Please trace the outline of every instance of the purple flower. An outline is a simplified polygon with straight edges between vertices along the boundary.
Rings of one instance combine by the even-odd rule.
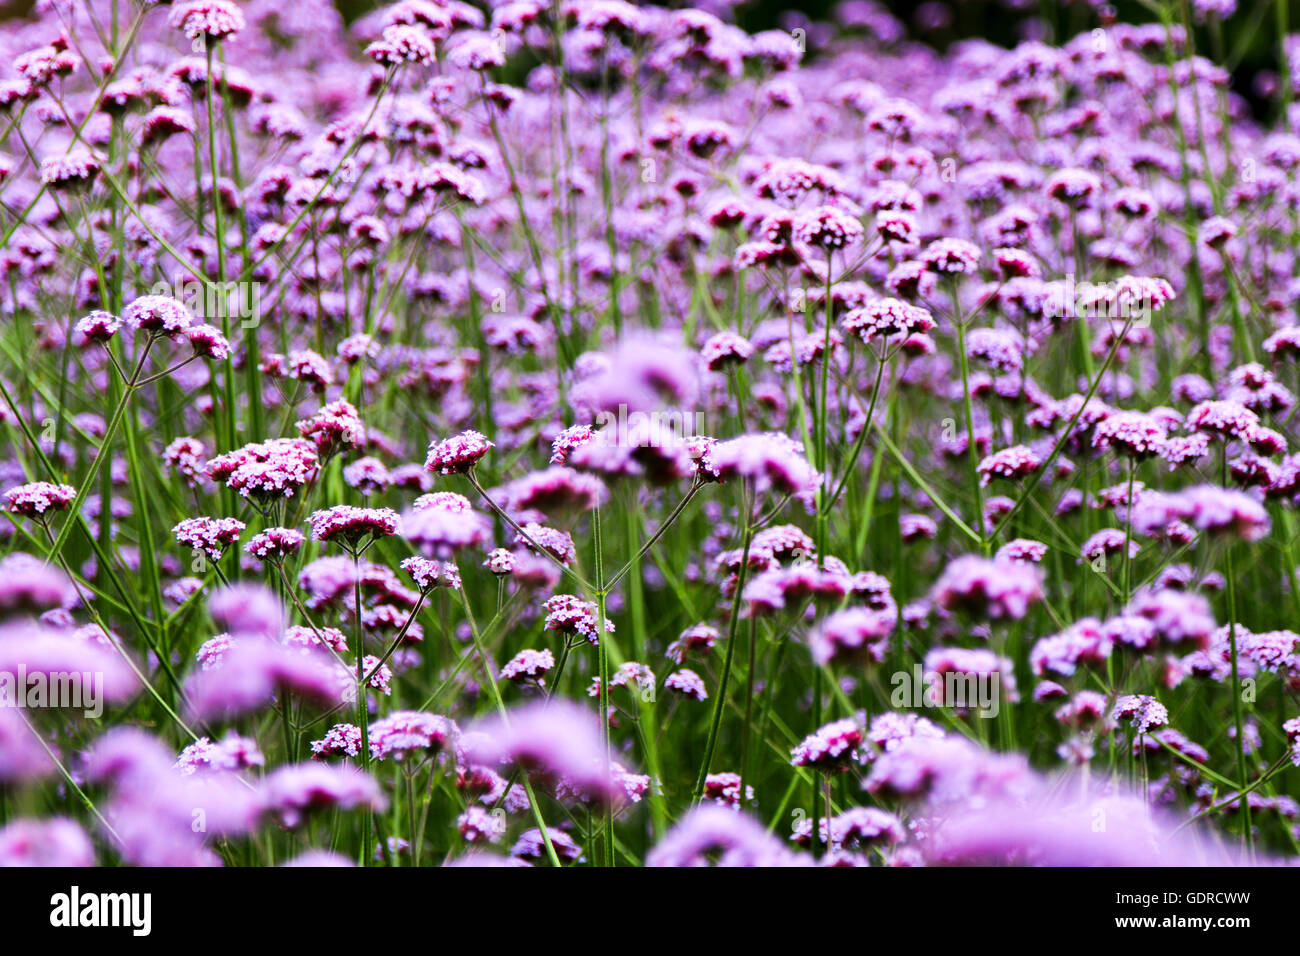
[[[1248,494],[1230,489],[1224,489],[1209,485],[1200,485],[1181,493],[1187,520],[1196,528],[1211,534],[1232,534],[1246,541],[1256,541],[1267,535],[1271,526],[1271,521],[1264,506]]]
[[[685,349],[648,339],[626,343],[604,361],[603,368],[576,384],[570,397],[575,405],[590,415],[590,420],[613,421],[637,412],[647,413],[662,409],[685,412],[694,408],[699,392],[699,378],[695,354]]]
[[[862,308],[852,310],[844,316],[842,323],[845,330],[854,334],[867,344],[882,340],[890,344],[898,343],[912,334],[926,333],[935,328],[935,322],[930,312],[924,308],[907,303],[895,298],[880,298]]]
[[[610,677],[610,693],[614,688],[623,687],[633,688],[644,694],[652,693],[658,681],[649,666],[631,660],[619,666]],[[593,698],[600,697],[601,680],[598,676],[594,676],[588,689],[588,695]]]
[[[252,443],[230,453],[214,457],[207,464],[206,470],[209,477],[239,492],[243,497],[250,498],[264,506],[288,497],[315,480],[319,472],[319,458],[312,445],[301,439],[275,439],[264,443]]]
[[[895,815],[874,807],[853,807],[830,819],[822,817],[819,823],[820,840],[834,851],[846,849],[860,850],[897,844],[903,840],[906,832],[903,825]],[[797,823],[791,840],[802,846],[808,846],[812,841],[812,819],[804,818]]]
[[[1188,413],[1187,425],[1190,430],[1224,438],[1235,438],[1250,442],[1259,424],[1258,416],[1238,402],[1209,400],[1201,402]]]
[[[163,451],[163,457],[167,464],[178,474],[182,476],[190,487],[197,487],[200,478],[206,471],[207,456],[205,447],[200,440],[190,437],[181,437],[172,441]]]
[[[489,541],[490,523],[485,516],[474,510],[467,499],[460,495],[448,492],[439,492],[417,498],[414,508],[403,513],[399,520],[398,533],[427,556],[447,561],[463,550],[483,546]]]
[[[90,839],[80,825],[69,819],[56,817],[42,820],[30,819],[17,819],[0,829],[0,867],[90,867],[95,865],[95,851]]]
[[[254,535],[245,546],[245,551],[259,560],[273,563],[277,563],[297,553],[305,542],[305,535],[293,528],[273,527]]]
[[[707,699],[708,695],[704,682],[700,676],[690,669],[683,668],[670,675],[664,682],[664,688],[679,693],[685,697],[699,701]]]
[[[349,550],[355,550],[365,541],[396,534],[399,519],[396,512],[387,508],[363,508],[350,505],[337,505],[332,507],[314,512],[308,518],[314,540],[325,542],[339,542]]]
[[[133,696],[141,685],[135,671],[119,652],[63,632],[52,631],[38,624],[20,622],[0,627],[0,676],[9,676],[15,683],[9,684],[0,679],[0,698],[33,693],[32,681],[39,676],[49,698],[42,706],[82,709],[101,707],[104,701],[121,702]],[[17,676],[25,674],[29,685],[24,687],[17,683]],[[55,691],[60,689],[67,690],[67,697]]]
[[[715,372],[743,364],[753,355],[754,347],[749,341],[736,333],[723,331],[713,335],[701,346],[701,355],[708,369]]]
[[[487,718],[469,728],[461,741],[471,762],[487,767],[512,765],[521,768],[542,785],[555,786],[562,782],[572,790],[610,801],[620,798],[622,794],[617,781],[606,775],[598,718],[586,708],[561,700],[528,704],[510,710],[507,715]]]
[[[261,786],[261,799],[266,812],[271,814],[284,826],[294,828],[300,826],[311,813],[332,809],[347,810],[366,808],[378,812],[385,808],[386,802],[375,779],[352,766],[312,762],[281,766],[266,777]]]
[[[703,656],[712,649],[720,636],[717,628],[705,623],[700,623],[691,626],[682,632],[678,639],[671,643],[667,649],[668,656],[678,665],[682,664],[688,654]]]
[[[215,854],[204,843],[207,836],[228,837],[245,835],[255,827],[261,808],[255,791],[226,771],[186,775],[176,768],[169,749],[157,739],[135,729],[117,728],[99,739],[85,759],[85,774],[89,781],[106,784],[112,793],[104,815],[110,823],[113,849],[127,862],[144,866],[203,866],[216,864]],[[203,828],[194,828],[195,820],[202,820]]]
[[[227,0],[190,0],[173,8],[169,20],[170,24],[192,39],[203,37],[215,40],[229,39],[246,26],[243,13],[236,4]]]
[[[314,756],[321,758],[328,756],[344,756],[355,757],[361,752],[362,742],[362,732],[358,726],[348,723],[340,723],[331,727],[321,739],[312,741],[311,746]]]
[[[543,609],[547,612],[544,625],[546,629],[579,636],[591,644],[599,644],[599,625],[598,606],[593,602],[587,601],[570,594],[553,595],[543,603]],[[604,622],[605,633],[614,633],[614,624],[607,618]]]
[[[208,610],[213,619],[226,630],[235,635],[256,635],[278,640],[288,624],[284,608],[278,597],[264,585],[245,582],[221,588],[212,594],[208,603]]]
[[[817,472],[805,459],[801,448],[788,436],[778,433],[746,435],[717,443],[708,451],[704,466],[720,481],[748,480],[759,495],[767,495],[772,492],[806,499],[815,492],[819,479]]]
[[[532,473],[509,484],[506,489],[506,495],[513,509],[520,511],[539,511],[548,515],[559,513],[589,511],[605,502],[608,497],[608,490],[600,479],[563,466],[553,466],[541,471]]]
[[[740,794],[741,780],[740,775],[732,772],[710,773],[705,778],[704,798],[720,806],[739,811],[741,804]],[[752,786],[745,785],[745,803],[754,803],[754,790]]]
[[[0,705],[0,784],[19,784],[40,779],[56,772],[56,765],[44,748],[33,727],[15,707]]]
[[[357,489],[367,495],[380,493],[392,485],[392,478],[387,468],[375,457],[364,457],[346,466],[343,471],[344,480],[349,486]]]
[[[555,657],[549,649],[536,650],[528,649],[519,652],[500,670],[500,677],[517,683],[532,682],[542,684],[545,674],[555,666]]]
[[[272,642],[263,637],[247,637],[233,642],[217,666],[202,670],[191,678],[187,685],[190,712],[200,720],[229,719],[267,707],[277,694],[287,693],[324,707],[344,703],[355,688],[341,666],[319,654],[307,654]]]
[[[354,861],[337,853],[326,850],[307,850],[292,859],[279,865],[286,867],[327,868],[340,867],[344,868],[357,866]]]
[[[40,179],[42,183],[56,189],[76,190],[89,185],[99,173],[101,166],[100,161],[85,150],[75,150],[66,154],[46,157],[40,161]]]
[[[1143,589],[1137,592],[1125,610],[1126,614],[1148,621],[1153,626],[1156,638],[1163,643],[1175,646],[1207,647],[1216,628],[1207,598],[1194,592],[1171,589]]]
[[[803,562],[786,567],[776,567],[762,572],[751,579],[741,594],[749,614],[771,614],[811,598],[825,605],[838,603],[852,591],[852,578],[840,567],[836,567],[828,560],[826,567],[819,567],[810,562]]]
[[[1014,702],[1018,697],[1012,662],[986,649],[971,649],[948,647],[940,647],[929,650],[924,659],[924,673],[927,686],[927,699],[937,701],[941,706],[965,709],[974,709],[989,703],[997,707],[997,697]],[[987,694],[981,688],[981,684],[989,689]]]
[[[891,603],[889,610],[881,611],[865,608],[848,608],[831,614],[809,634],[808,639],[814,662],[820,666],[835,663],[853,663],[860,664],[881,663],[888,648],[888,640],[896,625],[897,615]]]
[[[480,806],[471,805],[457,819],[458,832],[467,843],[497,843],[506,834],[507,825],[504,816],[500,814],[495,814]]]
[[[14,552],[0,559],[0,612],[18,612],[37,613],[53,608],[70,607],[78,601],[79,595],[75,585],[59,567],[44,562],[23,552]]]
[[[401,761],[411,752],[427,753],[444,751],[454,746],[460,732],[455,722],[443,716],[416,711],[396,711],[386,717],[372,724],[369,729],[371,754],[376,759],[390,758]]]
[[[176,767],[183,776],[199,772],[228,771],[235,772],[253,767],[265,766],[265,758],[254,739],[228,734],[216,744],[205,737],[186,747],[177,758]]]
[[[1149,536],[1178,534],[1180,528],[1190,527],[1215,535],[1233,535],[1247,541],[1254,541],[1266,536],[1272,524],[1266,509],[1256,498],[1247,493],[1210,485],[1200,485],[1172,493],[1147,492],[1138,498],[1133,510],[1133,528],[1138,533]]]
[[[313,415],[295,423],[300,435],[314,444],[317,455],[325,459],[345,446],[361,446],[365,440],[366,430],[355,407],[343,398],[323,406]]]
[[[569,455],[576,449],[584,446],[593,440],[596,434],[590,425],[580,424],[566,428],[552,440],[552,452],[549,463],[553,465],[567,465]]]
[[[482,459],[493,446],[481,433],[471,430],[440,441],[435,441],[430,444],[425,466],[428,471],[443,475],[450,475],[468,473]]]
[[[1007,865],[1072,867],[1193,866],[1220,866],[1240,862],[1218,847],[1197,838],[1192,830],[1178,831],[1177,822],[1148,807],[1143,799],[1121,794],[1091,793],[1072,799],[1069,795],[1045,790],[1026,800],[1002,800],[945,817],[927,844],[926,855],[932,865],[965,866],[1003,866]]]
[[[1009,540],[995,554],[995,559],[1036,564],[1041,563],[1047,552],[1047,545],[1036,540],[1021,538]]]
[[[458,567],[454,562],[442,562],[420,557],[410,557],[402,561],[400,566],[410,574],[417,587],[423,592],[441,585],[456,590],[463,587]]]
[[[888,749],[875,760],[865,785],[867,790],[879,799],[902,800],[928,800],[933,805],[967,804],[974,799],[1021,794],[1031,789],[1035,781],[1023,757],[1019,755],[993,754],[963,739],[926,734],[906,738]]]
[[[549,554],[562,564],[567,565],[576,560],[576,546],[571,536],[566,532],[532,522],[528,522],[522,526],[523,534],[517,534],[515,540],[516,546],[521,546],[534,553],[540,554],[539,548]]]
[[[1036,566],[1019,562],[966,555],[951,561],[932,589],[931,594],[937,605],[947,611],[959,611],[996,620],[1008,618],[1019,619],[1026,615],[1030,605],[1042,599],[1042,572]]]
[[[1104,666],[1111,653],[1113,640],[1094,618],[1085,618],[1074,623],[1058,634],[1040,639],[1030,651],[1030,663],[1035,675],[1040,676],[1051,674],[1062,677],[1072,677],[1079,666]]]
[[[761,825],[742,813],[712,804],[704,804],[693,809],[674,826],[646,856],[646,865],[652,867],[780,867],[806,865],[811,862],[808,858],[790,851]]]
[[[68,485],[40,481],[14,487],[3,493],[7,510],[14,514],[44,520],[47,512],[66,510],[76,498],[76,489]]]
[[[246,526],[243,522],[233,518],[194,517],[185,519],[176,525],[172,530],[179,544],[204,554],[212,561],[218,561],[226,549],[237,540]]]
[[[384,29],[382,38],[367,46],[365,52],[367,56],[379,63],[392,66],[401,65],[408,62],[425,65],[432,63],[436,54],[435,40],[423,27],[395,24]]]
[[[186,330],[185,335],[196,356],[220,361],[228,358],[230,354],[230,344],[221,332],[213,326],[206,324],[199,324],[192,326]]]
[[[825,725],[799,743],[791,752],[791,763],[795,766],[809,766],[829,773],[845,770],[849,764],[857,759],[857,749],[864,741],[864,731],[855,718],[845,718]]]
[[[111,313],[101,310],[95,310],[77,321],[74,327],[74,333],[87,343],[93,342],[102,343],[109,341],[121,330],[122,320]]]
[[[147,295],[138,298],[127,304],[123,311],[123,320],[128,327],[143,331],[172,336],[185,332],[193,322],[193,316],[182,303],[171,297],[159,295]]]
[[[929,271],[945,275],[973,274],[977,269],[981,254],[979,248],[968,241],[953,237],[947,237],[934,240],[926,249],[921,260]]]
[[[1116,411],[1097,424],[1093,431],[1092,444],[1094,448],[1109,448],[1120,454],[1137,459],[1143,459],[1163,452],[1167,441],[1166,429],[1154,417],[1139,412]]]
[[[1150,729],[1167,726],[1169,718],[1168,712],[1164,705],[1148,695],[1123,695],[1117,699],[1111,715],[1112,719],[1130,721],[1133,725],[1137,734],[1146,734]]]
[[[997,452],[982,459],[978,466],[978,471],[981,476],[981,485],[986,486],[995,478],[1011,481],[1015,481],[1033,474],[1041,468],[1043,463],[1041,458],[1027,446],[1015,446]]]
[[[1081,547],[1081,560],[1090,562],[1106,556],[1121,554],[1125,551],[1126,533],[1119,529],[1110,528],[1100,530],[1089,537]],[[1130,559],[1136,558],[1141,548],[1136,541],[1127,540],[1127,554]]]
[[[545,842],[539,829],[534,827],[522,834],[511,850],[511,856],[519,859],[540,861],[546,857]],[[547,836],[559,859],[566,862],[580,862],[584,859],[581,848],[570,835],[561,830],[547,827]]]

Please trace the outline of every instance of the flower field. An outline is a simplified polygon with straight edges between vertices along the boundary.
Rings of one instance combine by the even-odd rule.
[[[1074,34],[1035,20],[1011,49],[977,37],[936,47],[872,0],[746,30],[740,4],[660,7],[609,0],[400,0],[347,20],[326,0],[39,0],[0,29],[0,866],[1219,866],[1288,863],[1300,854],[1300,422],[1300,101],[1300,34],[1289,34],[1288,4],[1150,0],[1139,23],[1082,3]],[[1269,67],[1241,80],[1240,30],[1265,37]]]

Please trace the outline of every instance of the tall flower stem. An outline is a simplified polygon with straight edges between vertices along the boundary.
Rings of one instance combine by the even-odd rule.
[[[820,829],[820,822],[824,810],[820,807],[821,797],[821,790],[819,786],[818,774],[815,770],[811,776],[812,801],[811,814],[812,823],[811,838],[812,853],[815,858],[820,858],[823,853]],[[823,700],[823,676],[821,667],[815,667],[814,672],[813,699],[813,727],[820,727],[822,722]]]
[[[1236,584],[1233,558],[1234,542],[1229,538],[1225,548],[1225,566],[1226,592],[1228,603],[1228,628],[1231,674],[1231,693],[1237,754],[1238,776],[1242,786],[1246,786],[1247,774],[1247,745],[1245,737],[1238,663],[1238,646],[1236,626]],[[1243,843],[1252,857],[1254,850],[1250,806],[1244,794],[1240,806]],[[1227,488],[1228,480],[1227,449],[1225,443],[1220,456],[1220,476],[1222,485]]]
[[[231,337],[229,310],[225,298],[227,291],[226,281],[227,275],[225,223],[220,192],[220,175],[215,102],[216,92],[212,74],[214,65],[213,46],[210,41],[206,46],[206,108],[212,200],[219,292],[215,297],[222,333],[228,341]],[[238,445],[235,382],[236,374],[231,356],[226,356],[223,383],[225,437],[230,449]],[[256,403],[256,396],[250,396],[250,403]]]
[[[572,578],[585,593],[594,594],[598,589],[590,583],[580,574],[561,561],[534,539],[502,508],[490,497],[472,471],[465,474],[467,478],[490,509],[508,525],[541,556],[557,566],[560,571]]]
[[[967,436],[967,451],[973,506],[972,527],[978,530],[982,550],[986,555],[989,550],[989,537],[984,526],[982,489],[978,470],[979,452],[974,427],[973,405],[969,379],[969,365],[965,337],[965,323],[960,313],[960,306],[954,283],[951,291],[953,320],[958,337],[957,348],[962,385],[964,422]]]
[[[832,358],[831,339],[833,311],[831,256],[828,252],[825,291],[825,307],[824,350],[822,356],[822,374],[819,399],[817,405],[815,423],[816,427],[817,467],[821,473],[817,500],[816,529],[816,544],[818,567],[824,566],[830,503],[830,485],[831,479],[828,418],[828,403],[830,368]],[[798,358],[792,353],[792,365]]]
[[[462,585],[459,591],[463,609],[469,626],[475,649],[482,663],[484,672],[494,704],[501,719],[508,725],[509,719],[491,660],[483,643],[482,636],[472,612],[468,597]],[[540,833],[548,860],[555,868],[561,865],[555,850],[528,774],[523,772],[520,777],[528,799],[531,811]]]
[[[633,557],[629,560],[605,582],[601,585],[600,590],[608,592],[613,588],[615,584],[625,576],[655,544],[680,516],[687,506],[697,493],[701,486],[699,482],[695,481],[688,492],[655,532],[641,546]]]
[[[692,801],[698,803],[702,796],[714,753],[726,699],[727,689],[734,656],[740,613],[742,592],[744,588],[753,533],[749,500],[742,491],[741,518],[742,532],[741,562],[739,566],[728,626],[727,646],[714,704],[713,712],[704,756],[698,772]]]
[[[1126,607],[1131,598],[1132,582],[1132,566],[1133,560],[1131,554],[1133,498],[1134,481],[1136,466],[1135,458],[1130,457],[1128,464],[1128,475],[1126,501],[1125,525],[1123,590],[1124,602]]]
[[[603,547],[600,509],[598,505],[592,512],[591,520],[594,556],[594,574],[598,583],[596,593],[597,615],[598,657],[600,688],[599,695],[601,738],[605,780],[612,779],[611,743],[609,721],[609,684],[610,678],[609,643],[612,636],[606,632],[606,602],[607,590],[603,582]],[[614,851],[611,803],[606,802],[603,813],[602,826],[602,852],[604,865],[612,867],[614,863]]]
[[[755,676],[757,668],[757,618],[751,615],[749,624],[748,657],[746,667],[746,680],[744,714],[739,771],[739,792],[742,805],[746,781],[748,775],[747,770],[750,757],[755,687]]]
[[[882,385],[885,362],[883,358],[877,355],[877,368],[870,398],[866,409],[862,427],[841,470],[841,477],[835,485],[826,505],[827,510],[832,509],[843,492],[856,464],[874,418],[874,412]]]
[[[81,513],[81,508],[94,483],[95,478],[103,464],[111,455],[110,451],[111,443],[124,416],[128,405],[132,398],[155,337],[151,334],[147,339],[135,368],[111,417],[101,440],[100,447],[78,489],[77,495],[68,509],[73,518],[64,524],[47,557],[47,562],[55,560],[61,552],[72,530],[78,523],[76,519]]]
[[[368,774],[370,767],[370,753],[368,729],[368,702],[366,694],[364,640],[362,609],[360,551],[354,551],[354,653],[356,660],[356,707],[357,719],[361,734],[360,760],[363,768]],[[371,812],[365,808],[362,812],[362,837],[359,864],[364,867],[370,864],[371,824]]]

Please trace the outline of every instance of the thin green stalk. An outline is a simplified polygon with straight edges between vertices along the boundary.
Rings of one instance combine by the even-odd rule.
[[[603,582],[603,546],[600,507],[593,508],[591,520],[595,576],[598,583],[596,593],[598,649],[600,690],[599,694],[601,737],[603,761],[603,774],[606,779],[612,779],[611,743],[609,721],[609,684],[610,678],[609,645],[612,638],[606,631],[606,600],[607,590]],[[604,807],[602,823],[602,844],[604,866],[614,866],[612,815],[612,808],[608,800]]]
[[[1225,587],[1228,603],[1228,628],[1231,674],[1231,693],[1239,779],[1244,782],[1247,778],[1247,742],[1245,738],[1241,696],[1242,686],[1239,677],[1238,659],[1236,585],[1233,556],[1233,542],[1230,538],[1225,545]],[[1248,854],[1253,856],[1254,846],[1249,803],[1243,795],[1241,804],[1242,838]],[[1221,452],[1221,482],[1225,488],[1229,485],[1226,446]]]
[[[738,570],[728,627],[727,646],[715,698],[712,718],[704,755],[697,776],[692,802],[697,804],[702,797],[707,776],[711,766],[726,699],[728,683],[734,657],[736,638],[740,615],[742,593],[744,588],[753,533],[748,499],[742,491],[741,515],[742,531],[741,562]]]
[[[371,761],[369,734],[368,696],[366,690],[364,661],[365,655],[362,607],[360,554],[360,549],[354,551],[354,645],[356,681],[356,713],[361,735],[360,757],[363,770],[369,774]],[[359,865],[365,867],[370,866],[371,827],[372,815],[368,808],[362,810],[362,836]]]
[[[47,557],[47,563],[55,559],[61,552],[77,522],[86,498],[93,486],[96,475],[107,459],[111,457],[111,443],[126,411],[154,340],[151,334],[146,340],[142,353],[105,430],[98,453],[91,462],[90,468],[78,487],[77,494],[69,508],[72,517],[64,524]]]
[[[965,326],[960,315],[955,285],[952,292],[953,306],[953,317],[958,337],[957,346],[963,394],[963,409],[967,440],[967,455],[972,496],[973,517],[974,527],[980,529],[978,537],[981,550],[987,554],[989,549],[989,538],[984,533],[984,522],[982,488],[978,469],[979,463],[978,443],[974,429],[973,405],[969,381],[969,364],[965,340]]]
[[[508,724],[509,719],[490,658],[483,644],[481,635],[472,612],[467,594],[462,586],[459,592],[475,649],[481,661],[494,704],[502,720]],[[522,773],[521,779],[529,800],[530,807],[542,838],[547,857],[552,866],[557,867],[561,865],[527,773]]]

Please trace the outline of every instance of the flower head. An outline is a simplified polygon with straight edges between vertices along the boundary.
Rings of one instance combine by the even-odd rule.
[[[448,475],[467,473],[482,459],[493,446],[481,433],[470,430],[440,441],[431,442],[426,462],[426,469],[437,474]]]

